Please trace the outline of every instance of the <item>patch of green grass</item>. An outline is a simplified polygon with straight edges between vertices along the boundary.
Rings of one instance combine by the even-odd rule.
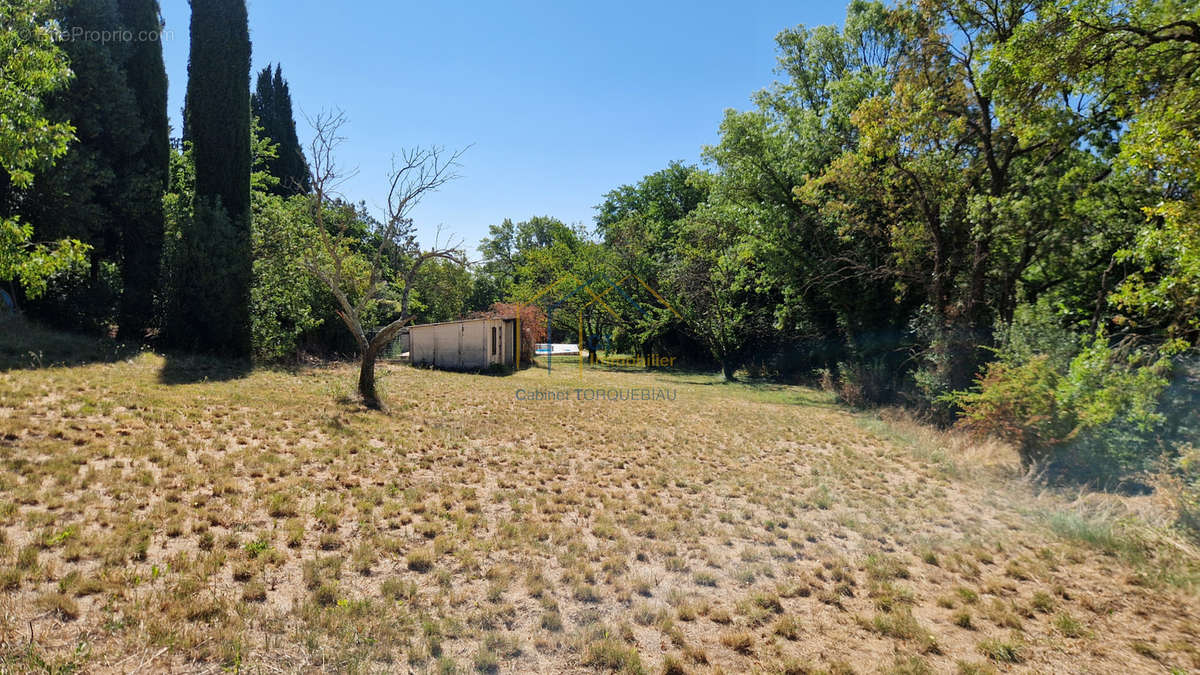
[[[294,497],[283,493],[275,493],[268,499],[267,514],[273,518],[288,518],[295,517],[298,513],[298,509]]]
[[[1060,633],[1066,637],[1073,638],[1086,637],[1089,633],[1083,623],[1073,617],[1070,613],[1063,612],[1055,616],[1053,623],[1056,629]]]
[[[243,547],[245,551],[250,558],[256,558],[263,553],[269,550],[271,546],[269,538],[264,536],[246,543]]]
[[[882,635],[902,640],[915,642],[922,653],[940,653],[940,648],[936,639],[933,634],[923,627],[907,608],[895,611],[878,613],[869,623],[870,628]]]
[[[613,637],[606,636],[588,643],[583,651],[582,664],[595,669],[615,671],[630,675],[645,673],[638,651],[633,647]]]
[[[977,648],[981,654],[990,659],[1002,663],[1019,663],[1023,661],[1023,644],[1018,635],[1006,640],[995,638],[985,639],[977,644]]]
[[[1030,602],[1030,607],[1039,612],[1046,613],[1053,611],[1055,604],[1053,597],[1048,593],[1044,591],[1036,591]]]
[[[1043,513],[1043,517],[1046,523],[1054,533],[1066,539],[1082,542],[1110,554],[1140,558],[1144,547],[1143,542],[1130,531],[1116,521],[1108,517],[1096,516],[1086,516],[1073,511],[1061,510]]]
[[[958,587],[955,591],[960,599],[967,604],[973,604],[977,602],[979,598],[978,593],[971,589],[966,587]]]

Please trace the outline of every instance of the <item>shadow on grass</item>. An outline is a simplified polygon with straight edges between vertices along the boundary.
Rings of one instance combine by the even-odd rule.
[[[76,334],[50,329],[22,317],[0,318],[0,372],[14,370],[32,370],[56,367],[80,366],[95,363],[111,363],[135,357],[143,348],[139,345],[119,342],[108,338]]]
[[[191,384],[202,382],[219,382],[235,380],[248,376],[252,370],[252,363],[249,359],[239,360],[224,359],[211,356],[176,353],[164,354],[165,362],[159,374],[159,382],[169,385]]]
[[[47,328],[22,317],[0,318],[0,372],[15,370],[32,370],[48,368],[81,366],[97,363],[111,363],[134,358],[145,350],[144,346],[96,336],[76,334]],[[206,381],[226,381],[244,377],[250,373],[252,364],[248,361],[239,361],[210,356],[170,353],[164,355],[165,363],[159,375],[160,382],[167,384],[183,384]]]

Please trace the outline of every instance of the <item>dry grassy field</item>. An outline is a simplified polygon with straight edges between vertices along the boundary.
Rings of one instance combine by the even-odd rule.
[[[530,369],[511,376],[461,374],[381,366],[388,414],[366,412],[349,398],[355,370],[349,365],[231,373],[223,363],[131,354],[9,322],[0,332],[0,671],[169,672],[559,672],[784,673],[1193,672],[1200,669],[1200,611],[1196,549],[1164,527],[1170,515],[1158,496],[1120,497],[1049,491],[1021,478],[1006,448],[968,443],[886,415],[852,413],[810,388],[724,383],[706,375],[617,372]],[[674,400],[578,401],[576,388],[669,389]],[[569,390],[570,401],[518,400],[517,390]]]

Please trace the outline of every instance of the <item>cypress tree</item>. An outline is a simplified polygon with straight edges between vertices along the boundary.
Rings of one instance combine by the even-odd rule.
[[[275,112],[273,79],[270,64],[258,72],[254,92],[251,97],[251,111],[253,116],[257,117],[265,135],[270,136],[269,128],[273,129],[275,125],[274,116]],[[279,142],[272,137],[273,142]]]
[[[297,133],[289,84],[282,76],[281,67],[277,65],[274,80],[275,88],[277,92],[275,117],[281,124],[280,134],[288,150],[278,156],[283,163],[281,185],[287,185],[294,193],[307,194],[311,190],[309,169]]]
[[[252,99],[252,111],[258,117],[265,136],[278,145],[276,157],[268,163],[268,172],[279,179],[279,184],[273,190],[278,194],[285,197],[297,194],[307,194],[311,189],[309,170],[296,130],[289,85],[282,75],[280,66],[276,65],[273,74],[270,64],[258,74],[255,93]]]
[[[249,217],[251,168],[249,86],[251,49],[245,0],[192,0],[186,120],[195,165],[195,190],[193,216],[181,232],[181,258],[174,262],[178,296],[171,300],[167,333],[175,345],[237,357],[248,357],[252,346],[249,305],[252,270]]]
[[[167,94],[168,84],[160,39],[143,39],[132,43],[125,66],[127,82],[135,96],[144,137],[141,148],[132,155],[126,172],[128,188],[121,237],[123,260],[123,283],[119,323],[121,336],[134,339],[142,338],[153,316],[155,293],[158,285],[163,238],[164,217],[162,207],[162,196],[167,184],[170,157]],[[145,36],[161,34],[162,24],[158,0],[117,0],[123,25],[134,35]]]

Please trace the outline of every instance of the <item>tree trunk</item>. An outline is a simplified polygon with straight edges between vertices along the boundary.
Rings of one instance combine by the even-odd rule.
[[[376,388],[375,365],[379,349],[374,346],[370,346],[363,351],[358,386],[358,390],[363,400],[364,405],[373,410],[382,410],[382,404]]]
[[[731,382],[736,380],[735,375],[735,370],[736,370],[732,361],[728,359],[722,359],[721,363],[723,376],[725,381]]]

